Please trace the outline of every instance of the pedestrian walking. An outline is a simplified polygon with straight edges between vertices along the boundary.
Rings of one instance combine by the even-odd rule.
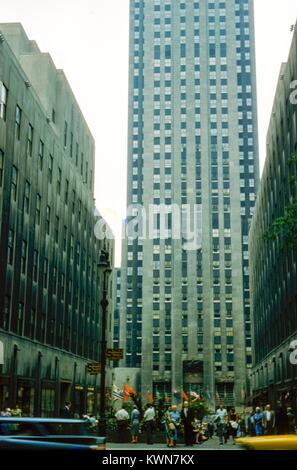
[[[216,423],[217,429],[217,434],[219,438],[219,444],[223,446],[223,436],[224,438],[225,444],[227,441],[226,437],[227,429],[226,422],[227,416],[227,412],[223,405],[219,405],[221,406],[217,409],[216,415],[214,421]]]
[[[129,415],[123,405],[122,406],[115,414],[116,421],[117,425],[117,431],[119,438],[119,442],[124,442],[126,437],[125,434],[129,425]]]
[[[235,445],[235,439],[237,436],[238,429],[239,425],[238,421],[238,417],[236,414],[235,410],[232,410],[230,414],[229,427],[229,431],[230,435],[232,438],[233,445]]]
[[[11,409],[7,407],[5,407],[1,413],[1,417],[10,417],[11,415]]]
[[[252,410],[249,415],[247,419],[247,431],[249,436],[254,436],[255,434],[255,430],[254,415],[254,411]]]
[[[155,411],[152,403],[148,403],[146,411],[145,411],[143,419],[145,427],[146,433],[146,441],[148,445],[152,445],[153,443],[154,419],[155,421]]]
[[[267,404],[265,409],[263,413],[263,422],[264,432],[266,435],[270,435],[275,434],[275,412],[271,409],[271,405],[269,404]]]
[[[254,419],[255,426],[255,430],[256,436],[262,436],[263,434],[263,414],[261,411],[260,407],[256,407],[255,413],[253,417]]]
[[[21,417],[22,415],[22,411],[19,406],[18,403],[12,410],[11,412],[11,416],[16,417]]]
[[[140,412],[138,409],[136,405],[134,405],[133,408],[131,415],[131,435],[132,439],[131,442],[137,444],[139,439],[140,427]]]
[[[64,418],[72,418],[71,406],[72,406],[70,401],[67,401],[65,404],[65,405],[61,412],[61,417]]]
[[[166,442],[167,447],[173,447],[174,445],[174,433],[175,427],[171,421],[171,415],[170,417],[171,407],[167,405],[161,420],[161,424],[163,424],[165,432]]]
[[[184,438],[185,446],[193,446],[194,440],[194,429],[193,425],[194,421],[194,410],[189,406],[189,402],[188,401],[184,401],[183,406],[181,413],[181,420],[183,424],[184,428]]]
[[[174,425],[174,447],[177,443],[178,437],[178,430],[180,426],[181,418],[180,413],[178,410],[176,405],[173,405],[170,412],[171,421]]]
[[[276,416],[275,418],[277,434],[286,434],[288,431],[288,420],[287,411],[280,405],[279,405],[276,412]]]

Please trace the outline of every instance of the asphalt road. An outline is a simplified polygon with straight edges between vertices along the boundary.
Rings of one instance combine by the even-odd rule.
[[[107,443],[107,450],[143,450],[147,451],[156,450],[176,451],[181,450],[190,450],[195,452],[199,452],[205,450],[216,450],[220,451],[229,450],[241,450],[238,445],[233,445],[231,439],[228,440],[227,444],[219,445],[219,441],[216,436],[200,445],[195,444],[193,447],[187,447],[180,443],[174,448],[169,448],[164,444],[159,443],[157,444],[149,445],[141,443],[140,444],[124,443]]]

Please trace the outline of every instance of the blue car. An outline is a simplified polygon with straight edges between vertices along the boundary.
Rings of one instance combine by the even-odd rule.
[[[6,449],[10,450],[14,449],[25,450],[51,450],[49,449],[58,450],[106,450],[106,437],[100,437],[94,434],[88,422],[84,420],[64,419],[36,418],[0,417],[0,450]]]

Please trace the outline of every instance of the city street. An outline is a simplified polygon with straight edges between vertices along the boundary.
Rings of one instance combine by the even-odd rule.
[[[214,438],[207,441],[200,445],[195,444],[193,447],[187,447],[182,444],[178,444],[175,448],[168,448],[165,444],[159,443],[153,445],[149,445],[141,443],[137,445],[129,443],[107,443],[107,450],[140,450],[145,451],[158,450],[171,451],[175,452],[181,450],[186,450],[190,451],[199,452],[205,450],[209,451],[212,450],[217,450],[221,451],[228,450],[241,450],[239,446],[232,444],[230,439],[226,445],[225,444],[220,447],[218,438],[214,436]]]

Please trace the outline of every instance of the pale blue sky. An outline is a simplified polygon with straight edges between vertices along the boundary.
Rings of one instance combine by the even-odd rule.
[[[63,68],[96,141],[96,160],[95,193],[98,208],[107,220],[119,240],[121,232],[121,218],[125,216],[126,196],[127,117],[128,71],[129,0],[1,0],[0,22],[21,22],[30,39],[35,39],[42,51],[49,52],[58,68]],[[290,25],[296,22],[297,14],[297,0],[254,0],[255,8],[259,127],[261,169],[265,158],[265,138],[277,80],[281,62],[286,61],[292,36]],[[117,242],[116,264],[120,264],[120,242]]]

